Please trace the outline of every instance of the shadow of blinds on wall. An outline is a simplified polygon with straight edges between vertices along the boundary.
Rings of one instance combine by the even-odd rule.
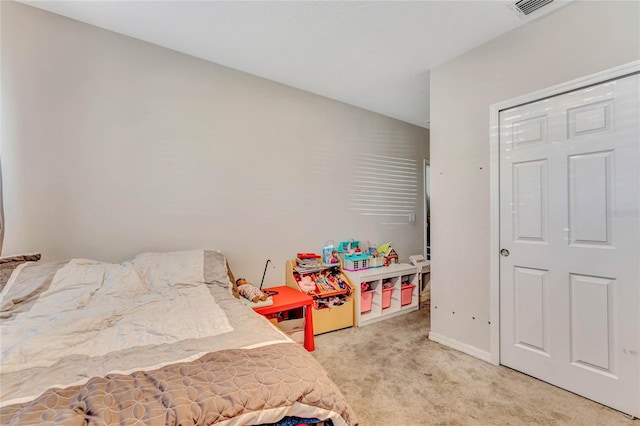
[[[406,225],[411,221],[415,220],[416,203],[418,198],[418,167],[417,160],[373,154],[362,154],[358,159],[354,173],[351,203],[351,209],[367,216],[378,216],[386,218],[382,224],[395,225]]]

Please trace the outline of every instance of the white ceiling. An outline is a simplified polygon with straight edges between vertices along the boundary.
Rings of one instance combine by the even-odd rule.
[[[424,127],[429,126],[429,70],[479,45],[565,4],[558,0],[523,20],[514,10],[512,1],[192,1],[37,1],[25,0],[26,4],[201,58]]]

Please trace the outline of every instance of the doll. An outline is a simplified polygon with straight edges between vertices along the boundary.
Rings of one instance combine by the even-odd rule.
[[[305,275],[300,277],[298,284],[300,288],[300,290],[306,293],[310,293],[314,291],[315,291],[316,287],[315,281],[312,279],[310,275]]]
[[[238,278],[236,281],[237,290],[240,295],[255,303],[260,300],[265,301],[269,296],[261,291],[261,290],[250,284],[243,278]]]

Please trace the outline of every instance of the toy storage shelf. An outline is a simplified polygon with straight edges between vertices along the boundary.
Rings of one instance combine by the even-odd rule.
[[[355,326],[362,326],[393,317],[417,310],[419,306],[419,276],[417,267],[409,264],[393,264],[387,267],[356,271],[343,271],[355,289]],[[373,293],[365,297],[365,305],[362,304],[361,287],[362,282],[368,283]],[[383,295],[383,286],[384,282],[390,282],[393,288],[389,303]],[[403,288],[402,283],[409,283],[408,287]],[[369,310],[368,299],[372,296]]]
[[[315,302],[311,312],[312,314],[314,335],[354,326],[354,297],[347,297],[345,303],[339,306],[317,309]],[[297,290],[301,291],[294,275],[296,262],[295,260],[289,260],[286,264],[286,285]],[[346,289],[336,291],[327,291],[308,294],[316,300],[333,296],[347,293]],[[344,280],[349,284],[349,279]],[[356,292],[352,290],[352,296]]]

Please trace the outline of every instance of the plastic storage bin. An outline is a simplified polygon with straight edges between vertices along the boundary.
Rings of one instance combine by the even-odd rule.
[[[390,287],[382,290],[382,308],[385,309],[390,307],[392,294],[394,290],[394,287]]]
[[[415,287],[415,284],[403,284],[401,288],[401,305],[404,306],[412,303],[413,288]]]
[[[367,291],[361,292],[361,299],[360,312],[363,313],[370,311],[372,308],[372,301],[375,290],[369,290]]]

